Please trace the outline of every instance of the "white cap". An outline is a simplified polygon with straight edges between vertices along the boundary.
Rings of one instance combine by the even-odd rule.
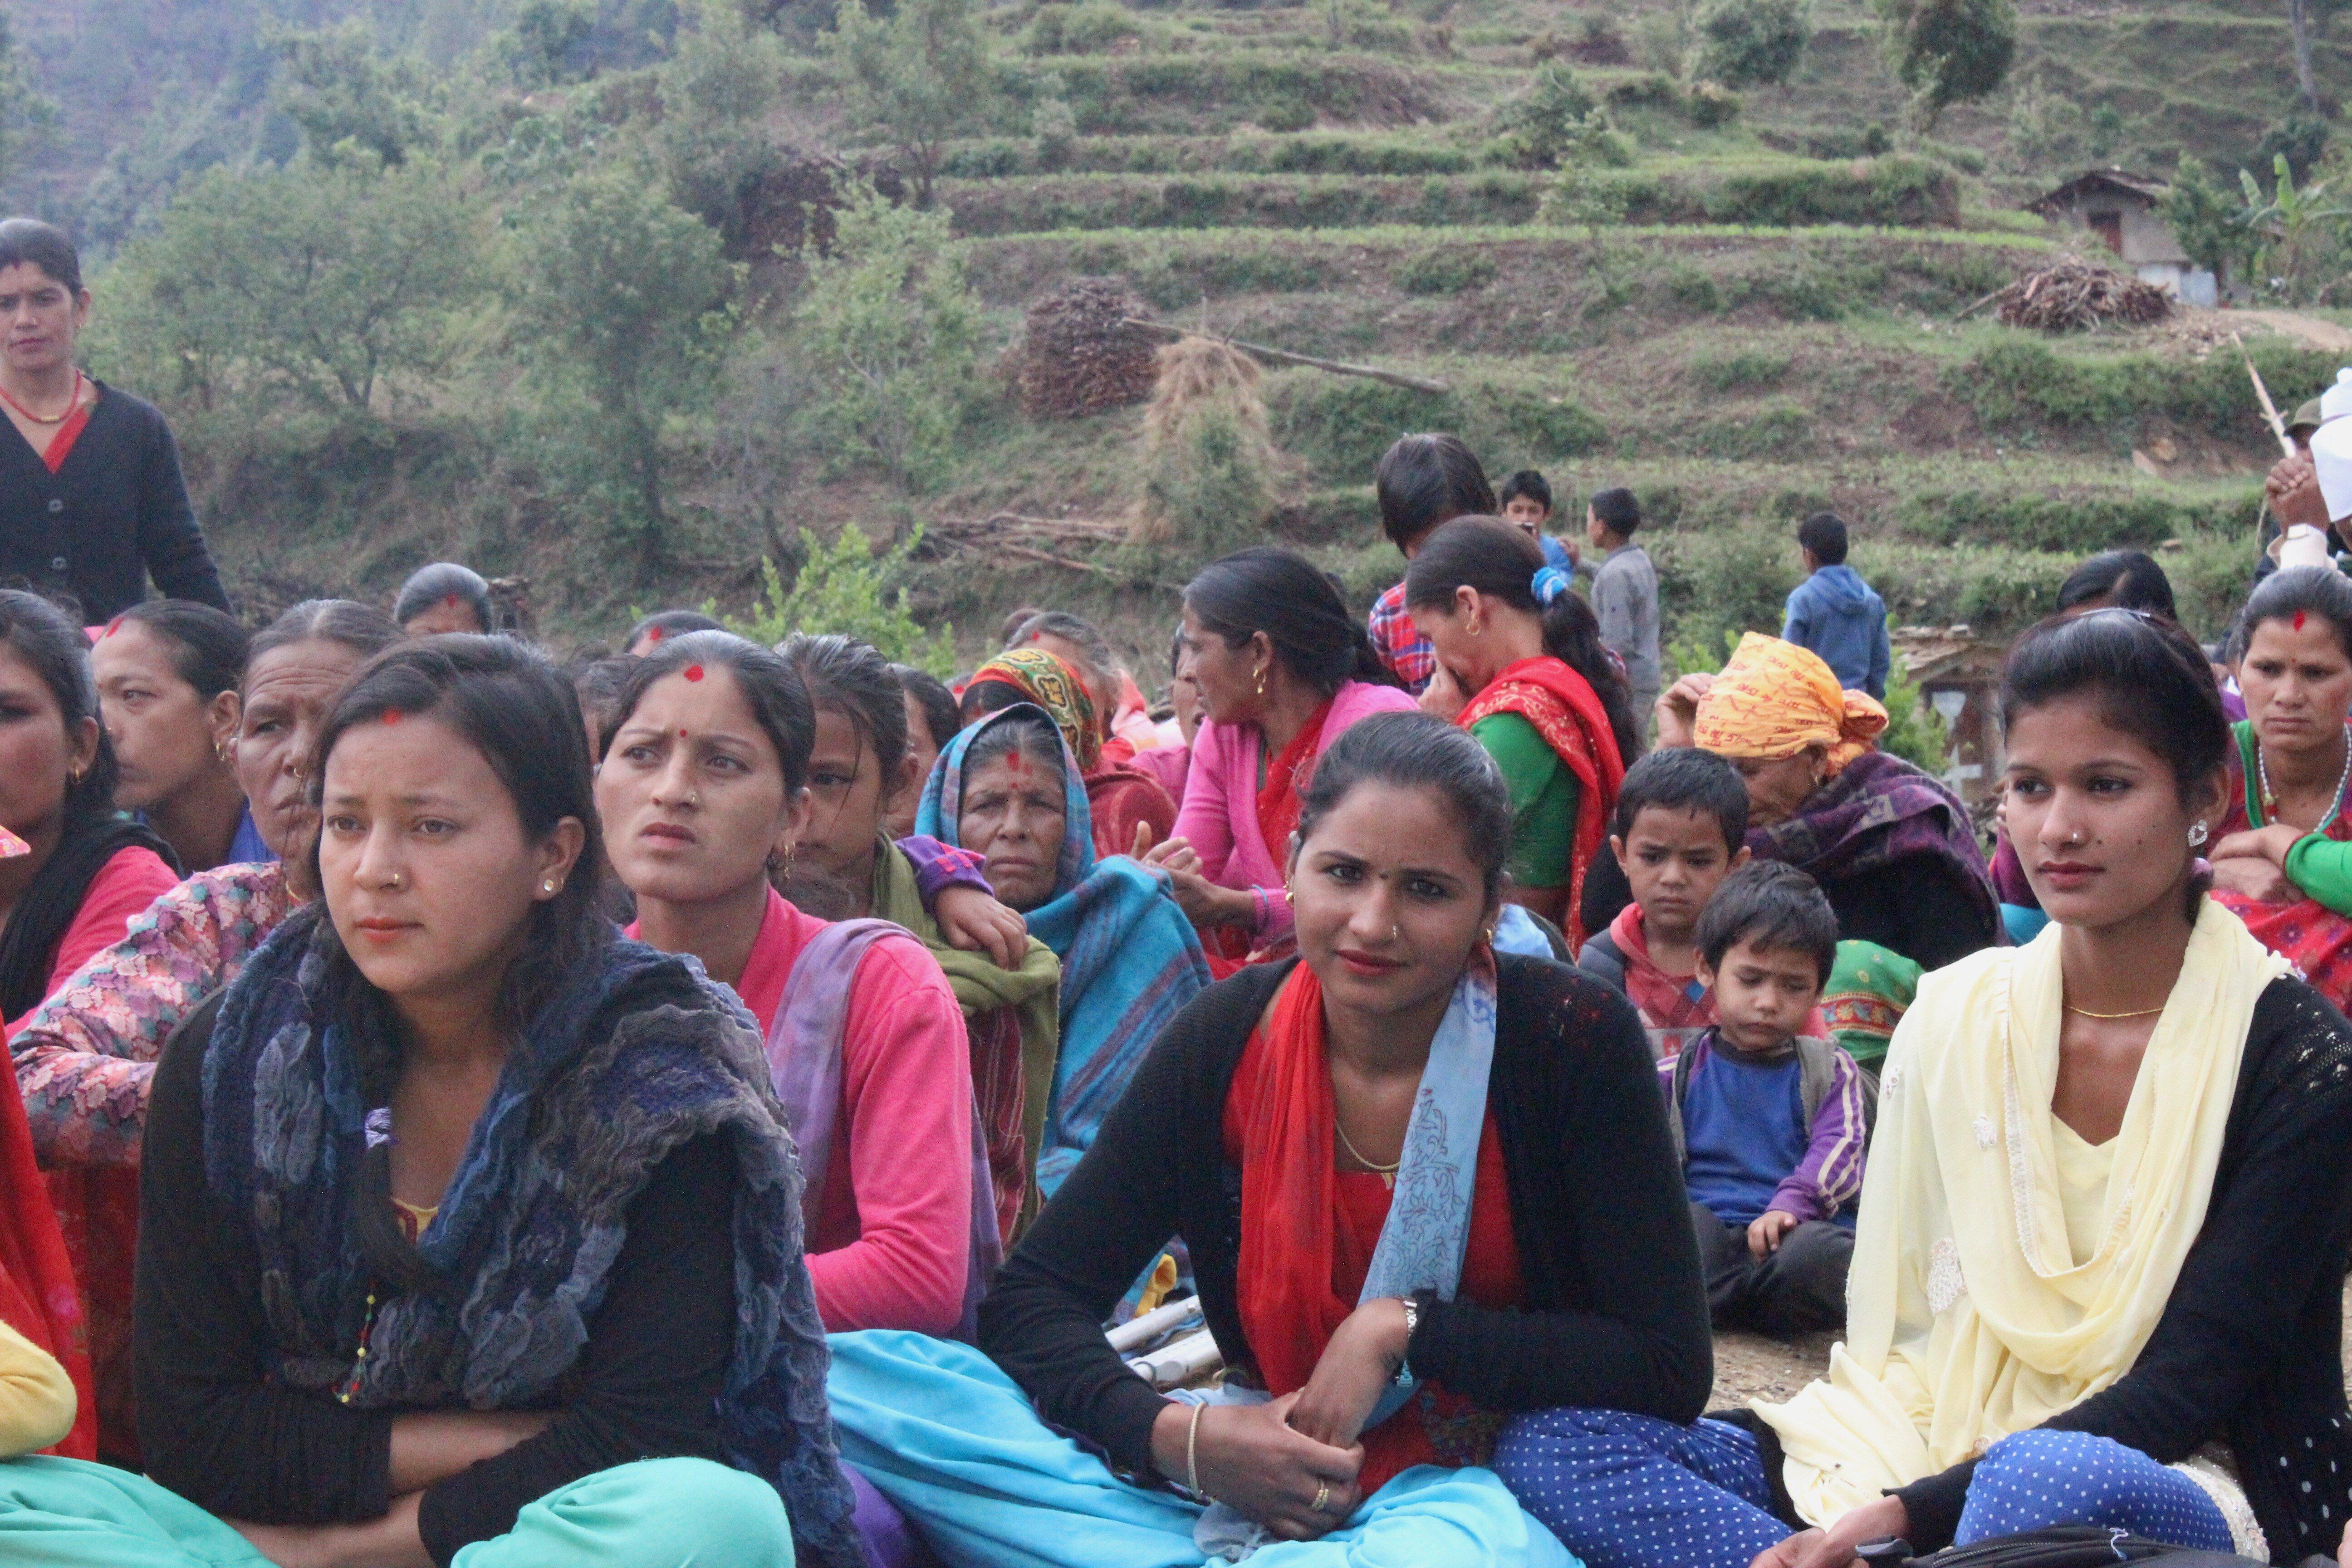
[[[2321,416],[2324,422],[2352,413],[2352,366],[2339,370],[2336,383],[2326,389],[2321,399]]]

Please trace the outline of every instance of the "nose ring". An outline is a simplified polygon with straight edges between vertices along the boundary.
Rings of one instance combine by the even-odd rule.
[[[387,876],[387,887],[393,890],[398,890],[403,888],[404,881],[403,874],[394,871]]]

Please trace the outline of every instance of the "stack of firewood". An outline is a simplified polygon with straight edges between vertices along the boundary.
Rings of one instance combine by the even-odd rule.
[[[2082,331],[2110,323],[2137,324],[2162,321],[2172,314],[2175,303],[2166,289],[2111,268],[2070,258],[2053,267],[2023,277],[1990,299],[2003,324],[2051,331]]]
[[[1034,418],[1073,417],[1142,401],[1151,395],[1155,378],[1155,339],[1126,323],[1126,319],[1142,313],[1142,304],[1121,282],[1108,279],[1082,278],[1072,280],[1036,301],[1027,312],[1018,381],[1023,409]]]

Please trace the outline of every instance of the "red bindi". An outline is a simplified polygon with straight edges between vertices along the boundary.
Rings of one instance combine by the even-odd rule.
[[[454,593],[445,595],[445,607],[457,608],[459,603],[459,596]]]
[[[112,636],[118,632],[122,622],[122,617],[118,616],[107,623],[100,634],[100,640]]]
[[[656,644],[663,640],[665,634],[664,628],[658,627],[649,628],[646,634],[646,640],[649,644]]]
[[[678,733],[680,739],[689,739],[689,733],[687,729],[681,728]]]
[[[684,678],[690,682],[698,682],[704,679],[704,668],[698,664],[687,667],[683,672]]]
[[[2299,632],[2305,628],[2306,617],[2306,612],[2299,609],[2294,612],[2292,618],[2293,629]]]
[[[401,722],[404,716],[401,710],[394,708],[389,708],[383,713],[383,722],[387,725],[394,725]]]

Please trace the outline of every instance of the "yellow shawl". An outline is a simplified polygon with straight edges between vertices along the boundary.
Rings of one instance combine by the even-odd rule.
[[[1754,632],[1745,634],[1731,658],[1696,706],[1695,744],[1728,759],[1780,760],[1818,743],[1825,749],[1829,776],[1833,776],[1855,757],[1871,749],[1890,721],[1886,708],[1862,691],[1843,689],[1832,668],[1811,650]]]
[[[1988,949],[1924,978],[1889,1049],[1849,1281],[1848,1341],[1834,1350],[1829,1373],[1783,1405],[1754,1406],[1781,1436],[1788,1489],[1801,1516],[1817,1524],[1978,1454],[1997,1438],[2034,1426],[2114,1383],[2132,1366],[2158,1321],[2206,1212],[2252,1009],[2262,990],[2289,966],[2253,940],[2235,915],[2205,900],[2178,980],[2147,1047],[2118,1134],[2099,1248],[2078,1265],[2068,1243],[2055,1170],[2052,1108],[2061,1017],[2060,928],[2051,927],[2025,949]]]

